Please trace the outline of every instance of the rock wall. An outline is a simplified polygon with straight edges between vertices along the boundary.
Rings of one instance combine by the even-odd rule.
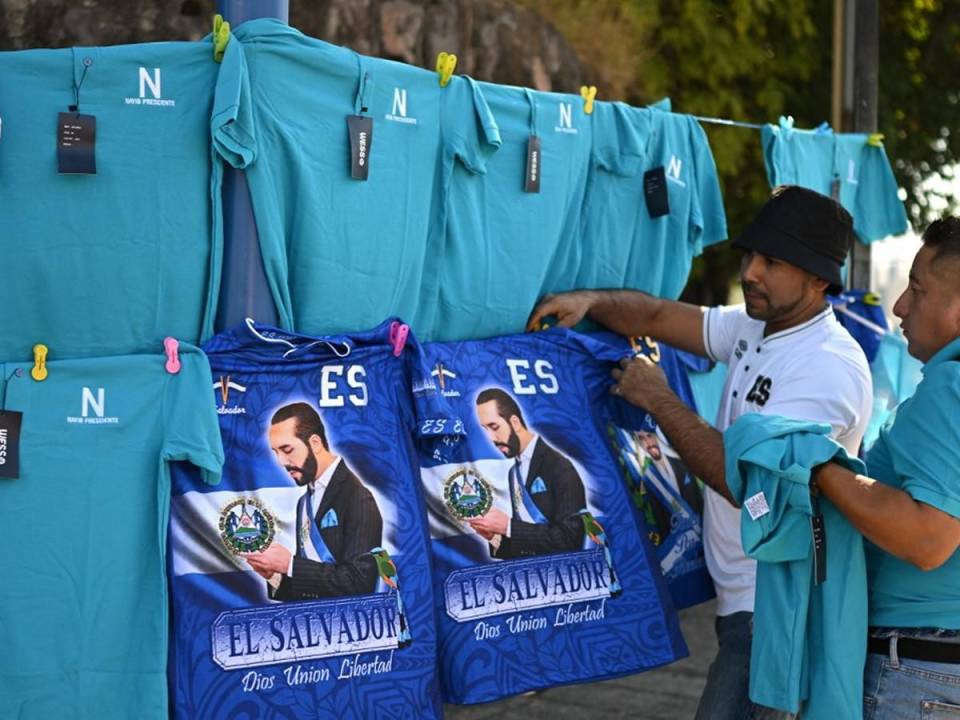
[[[538,15],[504,0],[290,0],[290,22],[307,34],[363,52],[433,69],[439,51],[458,54],[457,71],[479,79],[546,90],[578,93],[584,73],[582,65],[565,39]],[[0,50],[130,43],[163,40],[198,40],[209,31],[216,4],[211,0],[0,0]]]

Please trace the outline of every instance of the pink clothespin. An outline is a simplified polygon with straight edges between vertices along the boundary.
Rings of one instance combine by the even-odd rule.
[[[165,366],[166,371],[171,374],[176,374],[180,372],[182,366],[178,355],[179,343],[174,337],[166,337],[163,342],[165,352],[167,359]]]
[[[397,321],[391,323],[389,331],[389,341],[393,348],[393,353],[395,357],[399,357],[402,353],[408,338],[410,329],[408,325]]]

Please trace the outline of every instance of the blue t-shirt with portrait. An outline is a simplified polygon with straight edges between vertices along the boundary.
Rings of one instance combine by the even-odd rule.
[[[478,703],[555,685],[614,677],[663,665],[686,655],[674,607],[637,509],[631,503],[607,437],[607,424],[650,428],[648,416],[609,394],[612,367],[630,350],[562,329],[477,341],[425,345],[425,356],[440,390],[463,420],[466,438],[454,454],[443,462],[421,455],[423,490],[428,509],[439,629],[439,660],[445,701],[455,703]]]
[[[249,69],[249,83],[240,95],[241,114],[227,129],[231,137],[223,142],[234,165],[246,169],[268,283],[283,327],[310,334],[352,332],[378,324],[385,317],[400,315],[415,328],[429,328],[434,311],[447,196],[454,165],[460,163],[470,172],[483,174],[487,159],[501,143],[496,123],[476,83],[459,75],[440,88],[436,72],[368,56],[309,37],[275,19],[256,19],[235,27],[235,36],[242,41]],[[352,179],[349,116],[360,117],[371,123],[364,141],[366,180]]]
[[[233,717],[437,718],[441,716],[436,664],[437,646],[427,539],[418,478],[417,448],[442,459],[462,431],[422,364],[419,347],[411,335],[399,355],[394,354],[390,322],[364,333],[320,338],[297,335],[251,323],[217,336],[206,344],[213,373],[204,391],[219,413],[226,458],[223,483],[216,489],[204,487],[191,472],[177,473],[173,487],[169,564],[172,590],[174,650],[169,663],[173,717],[193,720]]]

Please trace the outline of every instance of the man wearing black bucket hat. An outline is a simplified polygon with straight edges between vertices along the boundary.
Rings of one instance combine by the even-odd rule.
[[[858,344],[834,318],[825,294],[842,288],[841,269],[853,237],[852,218],[840,205],[824,195],[793,185],[778,187],[733,246],[744,251],[740,274],[745,304],[707,309],[628,290],[582,290],[544,298],[531,315],[530,328],[538,327],[543,318],[555,315],[559,325],[571,327],[586,317],[625,336],[649,336],[673,346],[728,364],[729,369],[714,429],[685,406],[670,389],[661,370],[646,357],[637,357],[613,373],[617,383],[610,391],[649,411],[690,470],[711,489],[706,492],[704,518],[705,555],[718,597],[716,626],[719,645],[697,713],[697,719],[789,718],[787,714],[753,705],[748,697],[752,618],[757,564],[745,556],[740,539],[740,510],[734,506],[725,482],[722,432],[742,414],[760,413],[831,424],[833,438],[855,456],[871,411],[872,388],[867,360]]]

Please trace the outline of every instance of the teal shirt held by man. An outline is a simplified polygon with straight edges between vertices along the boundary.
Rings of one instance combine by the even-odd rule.
[[[813,500],[809,487],[812,468],[832,460],[860,473],[864,465],[827,436],[831,426],[751,413],[740,417],[724,434],[726,482],[735,500],[742,505],[741,536],[745,553],[758,561],[750,672],[750,699],[758,704],[800,714],[806,720],[855,720],[862,717],[863,676],[867,636],[867,580],[862,536],[827,499]],[[826,548],[818,553],[815,548],[813,524],[821,516]]]
[[[960,518],[960,425],[957,418],[960,405],[960,337],[937,352],[923,367],[923,377],[913,397],[903,402],[894,412],[866,457],[868,476],[906,492],[915,500],[931,506],[955,518]],[[960,552],[956,552],[941,566],[933,570],[925,571],[868,543],[867,548],[870,597],[869,625],[887,627],[960,629]]]

